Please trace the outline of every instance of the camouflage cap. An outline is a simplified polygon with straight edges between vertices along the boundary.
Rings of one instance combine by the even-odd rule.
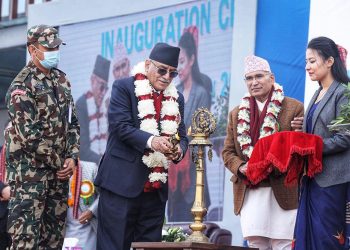
[[[62,41],[58,36],[58,32],[57,29],[47,25],[36,25],[28,29],[27,36],[27,42],[29,43],[33,43],[37,42],[43,46],[47,48],[55,48],[61,44],[66,45]]]

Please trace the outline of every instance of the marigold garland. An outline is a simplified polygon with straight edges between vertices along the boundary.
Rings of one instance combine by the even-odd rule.
[[[72,178],[70,182],[70,189],[68,201],[68,206],[71,207],[74,205],[75,196],[76,188],[75,190],[76,184],[76,175],[77,171],[74,171],[73,176],[70,178]]]
[[[76,220],[78,217],[78,209],[80,196],[81,178],[82,171],[81,170],[80,159],[73,173],[73,175],[70,179],[70,187],[68,201],[67,200],[68,206],[73,207],[73,216]]]
[[[251,145],[250,124],[250,107],[249,102],[250,94],[246,94],[242,99],[242,101],[239,107],[238,118],[237,132],[238,134],[237,139],[241,148],[243,154],[249,159],[251,155],[253,150],[253,146]],[[279,130],[278,125],[277,119],[281,109],[282,102],[284,98],[283,88],[275,82],[273,92],[270,103],[268,105],[267,111],[261,128],[259,138],[263,138],[276,132]]]

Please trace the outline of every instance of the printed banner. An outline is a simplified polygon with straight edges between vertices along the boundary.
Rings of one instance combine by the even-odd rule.
[[[190,128],[192,115],[198,108],[205,107],[211,110],[217,120],[217,129],[211,139],[214,153],[212,163],[206,158],[205,201],[208,208],[207,220],[214,221],[222,221],[224,184],[224,167],[221,157],[223,142],[226,132],[230,78],[232,38],[232,33],[234,17],[234,0],[222,0],[218,1],[194,1],[189,3],[128,15],[62,26],[60,28],[60,35],[69,46],[62,46],[60,68],[66,72],[72,84],[72,89],[81,126],[81,159],[87,161],[98,162],[105,149],[108,135],[107,115],[111,86],[115,80],[128,76],[134,65],[146,59],[154,45],[159,42],[165,42],[181,48],[178,70],[179,76],[174,80],[179,91],[183,93],[185,98],[185,120],[186,128]],[[194,220],[190,210],[193,204],[195,192],[195,167],[190,158],[191,152],[187,152],[183,161],[169,170],[169,200],[166,213],[168,222],[181,222]]]

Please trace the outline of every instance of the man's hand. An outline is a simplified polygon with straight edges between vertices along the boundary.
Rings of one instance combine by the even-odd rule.
[[[79,221],[79,223],[84,224],[86,224],[92,219],[93,215],[92,211],[88,210],[85,211],[80,215],[78,219]]]
[[[57,172],[57,176],[59,180],[70,180],[68,179],[72,176],[76,166],[75,165],[75,160],[71,158],[67,158],[64,163],[63,167],[64,168],[58,171]]]
[[[178,143],[175,147],[175,149],[172,149],[171,152],[167,153],[165,153],[165,157],[166,156],[168,160],[175,161],[179,160],[179,158],[180,158],[182,154],[182,150],[179,144]]]
[[[239,171],[244,175],[246,175],[247,167],[247,163],[244,164],[239,167]]]
[[[1,193],[0,201],[8,201],[10,198],[10,193],[11,189],[10,186],[5,186],[7,187],[4,187]]]
[[[292,120],[294,121],[291,121],[291,126],[293,131],[297,131],[301,132],[302,131],[303,121],[304,117],[296,117]]]
[[[164,154],[166,154],[170,153],[172,148],[172,144],[169,142],[169,138],[165,136],[154,136],[151,142],[151,146],[154,151],[156,151],[160,152]]]

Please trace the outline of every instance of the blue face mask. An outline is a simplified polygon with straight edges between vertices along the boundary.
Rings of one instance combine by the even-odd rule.
[[[34,46],[35,48],[44,54],[44,59],[42,60],[40,60],[36,57],[42,66],[47,69],[50,69],[57,66],[60,60],[60,57],[59,50],[53,51],[45,51],[45,52],[40,50]]]

